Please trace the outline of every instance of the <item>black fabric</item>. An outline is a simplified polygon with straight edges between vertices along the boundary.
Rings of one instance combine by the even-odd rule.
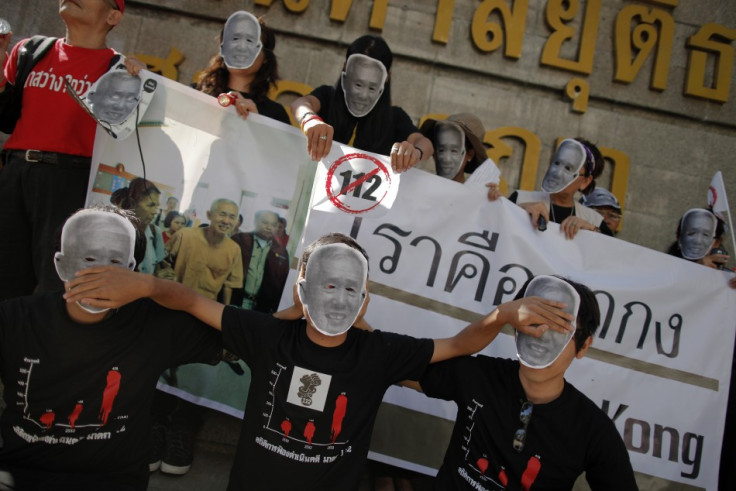
[[[91,489],[91,483],[111,483],[96,489],[124,489],[116,485],[129,485],[130,489],[145,490],[148,477],[146,448],[151,420],[151,403],[159,375],[170,366],[194,362],[216,362],[221,355],[221,335],[187,314],[167,310],[147,299],[137,301],[110,313],[104,321],[90,325],[77,324],[68,317],[61,293],[47,293],[0,302],[0,363],[6,408],[0,421],[4,445],[0,450],[0,467],[22,476],[26,470],[36,479],[46,479],[58,473],[65,475],[65,489]],[[34,489],[21,486],[15,489]]]
[[[307,337],[305,321],[281,321],[270,315],[227,306],[223,314],[222,324],[224,347],[243,359],[251,369],[252,379],[245,410],[244,422],[227,489],[310,490],[350,490],[358,488],[362,477],[376,413],[387,388],[397,381],[418,377],[427,366],[434,349],[433,341],[377,331],[371,332],[351,328],[344,343],[337,347],[327,348],[315,344]]]
[[[334,128],[333,140],[347,145],[353,134],[353,130],[357,124],[356,137],[352,146],[359,149],[388,156],[391,150],[392,143],[405,141],[410,134],[419,132],[418,128],[414,125],[407,113],[398,106],[391,106],[392,115],[393,133],[392,137],[381,142],[373,141],[363,136],[362,130],[365,118],[356,118],[351,115],[348,119],[350,124]],[[334,86],[324,85],[317,88],[310,94],[319,100],[320,104],[319,116],[328,124],[335,126],[335,123],[329,120],[330,106],[335,90]]]
[[[593,490],[627,491],[637,489],[627,450],[613,423],[606,414],[576,388],[566,382],[562,394],[551,403],[534,405],[523,451],[519,453],[512,447],[515,431],[523,426],[520,417],[521,406],[526,399],[519,377],[518,361],[481,356],[465,357],[431,365],[419,381],[426,395],[457,402],[458,412],[450,443],[434,486],[438,490],[458,489],[517,490],[523,488],[534,490],[555,490],[571,489],[578,476],[585,471],[587,480]]]
[[[64,287],[56,272],[53,257],[59,246],[61,227],[70,215],[84,206],[90,169],[89,158],[87,164],[61,164],[29,163],[15,156],[6,157],[5,164],[0,172],[0,209],[5,213],[0,223],[0,291],[0,299],[27,295],[37,291],[49,291],[60,290]]]
[[[55,38],[37,35],[28,39],[19,52],[19,58],[17,64],[17,72],[14,84],[7,83],[5,89],[0,95],[0,131],[8,134],[12,133],[19,118],[21,113],[23,90],[27,76],[36,64],[51,48],[56,40]]]

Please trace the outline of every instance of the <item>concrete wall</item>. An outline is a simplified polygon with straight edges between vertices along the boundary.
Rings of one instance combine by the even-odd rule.
[[[540,182],[558,137],[584,136],[601,146],[623,152],[631,160],[625,195],[625,217],[620,238],[663,251],[673,239],[678,218],[687,208],[705,205],[706,191],[715,171],[722,170],[733,204],[736,200],[736,73],[731,64],[728,102],[722,103],[683,95],[690,51],[686,41],[705,24],[714,22],[736,30],[736,0],[657,0],[641,1],[601,0],[593,66],[590,75],[540,64],[542,52],[553,31],[546,19],[548,5],[558,1],[529,0],[520,58],[504,56],[505,42],[496,51],[484,52],[477,48],[471,34],[473,20],[486,5],[511,3],[499,0],[442,0],[388,1],[382,30],[369,29],[371,12],[387,2],[354,0],[344,22],[329,19],[332,6],[351,2],[303,0],[244,1],[228,0],[129,0],[122,24],[111,32],[108,44],[126,54],[143,54],[165,59],[175,47],[185,56],[178,66],[178,81],[187,84],[217,50],[216,37],[225,19],[235,10],[246,9],[264,18],[278,32],[277,55],[282,79],[316,86],[337,81],[346,47],[356,37],[369,31],[385,36],[395,54],[392,75],[393,104],[400,105],[417,121],[426,114],[471,111],[481,118],[488,130],[510,126],[523,128],[538,136],[541,146],[536,183]],[[632,84],[613,81],[616,68],[614,33],[617,14],[632,4],[657,9],[674,19],[674,35],[665,90],[650,90],[653,56],[648,57]],[[36,33],[63,35],[65,29],[52,2],[41,0],[2,0],[1,15],[12,23],[15,41]],[[525,147],[517,140],[503,139],[514,151],[499,162],[510,189],[518,186]],[[591,89],[586,113],[572,112],[572,103],[565,95],[565,85],[579,76]],[[454,6],[439,17],[452,16],[447,44],[432,40],[439,7]],[[571,42],[564,44],[560,56],[576,58],[580,37],[577,33]],[[579,33],[585,6],[595,1],[569,1],[581,8],[571,24]],[[727,58],[733,63],[735,41],[726,40],[722,43],[731,48]],[[611,184],[610,169],[599,182],[606,187]],[[706,69],[709,76],[716,68],[712,59]],[[288,104],[293,96],[283,95],[278,100]],[[488,22],[500,22],[494,14]]]

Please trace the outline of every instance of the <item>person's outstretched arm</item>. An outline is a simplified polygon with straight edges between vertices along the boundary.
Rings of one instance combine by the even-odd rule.
[[[546,330],[551,329],[563,333],[573,330],[571,323],[573,316],[560,309],[566,307],[565,303],[548,300],[538,297],[526,297],[499,305],[493,312],[470,324],[456,335],[450,338],[436,339],[434,353],[430,362],[434,363],[456,357],[473,354],[485,348],[498,334],[505,324],[509,324],[520,332],[539,338]]]
[[[292,112],[300,128],[307,138],[307,150],[312,161],[318,161],[329,153],[332,145],[334,131],[333,127],[323,121],[318,115],[321,105],[320,101],[314,96],[310,95],[306,95],[295,100],[291,105]]]
[[[89,268],[77,272],[76,278],[66,284],[66,292],[64,296],[67,302],[81,301],[86,304],[102,308],[116,308],[141,298],[148,297],[168,309],[184,311],[196,317],[201,321],[216,329],[221,330],[221,321],[224,305],[206,297],[178,282],[156,278],[155,276],[135,272],[115,266]]]

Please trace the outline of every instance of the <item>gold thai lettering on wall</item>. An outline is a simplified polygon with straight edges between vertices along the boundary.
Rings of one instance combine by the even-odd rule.
[[[175,81],[178,81],[178,66],[185,59],[184,54],[175,47],[171,47],[166,58],[157,57],[145,54],[137,53],[132,55],[147,65],[148,69],[153,72]]]
[[[616,67],[614,80],[625,83],[631,83],[639,72],[644,62],[652,53],[656,46],[656,52],[650,84],[650,89],[662,91],[666,89],[667,81],[674,37],[675,23],[671,14],[661,9],[651,9],[647,7],[638,5],[630,5],[623,8],[617,15],[614,34],[615,40],[615,53]]]
[[[590,0],[586,2],[585,13],[582,25],[582,31],[579,37],[578,58],[573,60],[564,58],[560,54],[563,44],[573,40],[576,34],[575,29],[571,24],[577,17],[580,9],[580,0],[549,0],[546,9],[546,22],[552,31],[544,46],[541,59],[541,64],[555,67],[588,75],[592,73],[598,30],[601,0]]]
[[[513,7],[509,7],[507,0],[484,0],[474,13],[471,26],[472,39],[476,48],[484,52],[492,52],[499,48],[504,41],[504,56],[518,60],[521,56],[528,8],[528,0],[517,0],[513,2]],[[490,20],[493,13],[501,17],[502,24]]]
[[[708,23],[700,28],[698,32],[689,38],[686,46],[690,48],[685,93],[692,96],[723,102],[728,102],[730,83],[730,76],[732,72],[734,60],[734,49],[729,42],[736,40],[736,29],[730,29],[715,23]],[[706,85],[705,77],[709,51],[716,57],[713,83]]]

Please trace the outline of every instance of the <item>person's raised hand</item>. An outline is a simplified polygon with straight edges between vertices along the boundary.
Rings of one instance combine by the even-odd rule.
[[[501,197],[501,193],[499,189],[498,184],[494,183],[487,183],[486,186],[488,188],[488,192],[487,196],[489,201],[495,201],[499,198]]]
[[[65,283],[65,292],[63,296],[68,303],[79,301],[92,306],[102,308],[117,308],[133,301],[150,295],[153,287],[154,276],[134,272],[126,268],[115,266],[104,266],[84,269],[77,272],[75,278]]]
[[[397,142],[392,145],[390,156],[391,164],[392,168],[397,174],[408,170],[418,163],[423,153],[416,147],[408,141],[404,141],[402,142]]]
[[[718,269],[722,269],[728,261],[730,255],[726,254],[708,254],[700,260],[701,264],[711,268]]]
[[[332,144],[334,131],[333,127],[323,121],[319,118],[309,119],[303,124],[303,131],[307,139],[307,150],[312,161],[318,161],[324,157],[330,152]]]
[[[141,70],[147,69],[147,65],[141,61],[132,56],[128,56],[130,57],[125,57],[124,64],[129,74],[133,76],[138,76]]]
[[[538,220],[540,216],[543,216],[546,221],[549,222],[549,208],[545,203],[539,202],[520,203],[519,206],[521,207],[529,213],[531,220],[532,225],[535,230],[538,226]]]
[[[596,231],[596,227],[582,218],[574,216],[568,216],[560,225],[560,229],[565,235],[567,239],[573,239],[577,234],[579,230],[583,230]]]
[[[231,91],[228,93],[235,98],[235,102],[233,104],[239,116],[244,120],[246,120],[249,114],[253,113],[258,114],[258,110],[256,105],[254,101],[250,99],[245,97],[240,93],[236,91]]]
[[[498,306],[499,318],[506,323],[511,325],[520,332],[535,337],[539,337],[546,331],[550,329],[562,333],[567,333],[573,330],[571,322],[575,318],[563,310],[567,305],[563,302],[554,301],[532,296],[505,303]]]

